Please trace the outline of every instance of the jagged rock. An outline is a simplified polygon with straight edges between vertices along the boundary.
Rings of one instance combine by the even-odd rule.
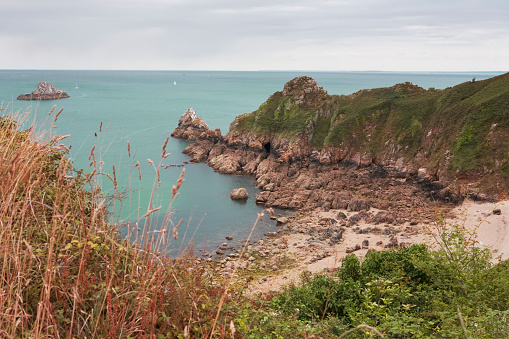
[[[207,140],[203,140],[203,141],[198,143],[198,142],[191,144],[184,149],[182,153],[189,155],[191,158],[191,162],[196,163],[201,162],[207,159],[208,155],[214,144],[212,141]]]
[[[243,200],[248,199],[249,195],[246,189],[244,188],[240,188],[236,189],[233,189],[230,195],[230,198],[233,200]]]
[[[36,90],[31,93],[19,95],[16,100],[57,100],[62,98],[66,98],[70,97],[66,92],[61,90],[57,90],[54,85],[44,82],[40,82]]]
[[[341,212],[338,212],[335,218],[338,219],[344,220],[347,219],[347,215],[343,212],[339,211]]]
[[[387,248],[391,248],[398,247],[399,245],[399,243],[396,237],[394,235],[390,237],[389,242],[383,247]]]
[[[207,124],[200,118],[197,115],[195,111],[191,108],[189,108],[179,119],[178,127],[191,126],[192,126],[199,129],[208,130],[209,128]]]
[[[256,197],[256,202],[264,204],[265,203],[269,200],[271,192],[267,191],[261,191],[263,192],[258,193]]]
[[[277,225],[283,225],[289,222],[289,219],[286,217],[280,217],[276,219]]]
[[[362,243],[362,248],[365,249],[369,247],[369,240],[365,239],[367,240],[363,240]]]
[[[221,135],[220,130],[210,131],[208,126],[202,119],[198,117],[195,111],[191,108],[190,108],[179,118],[178,127],[173,130],[171,136],[182,139],[194,140],[203,139],[218,139]]]
[[[418,180],[423,181],[429,181],[431,178],[429,174],[428,175],[428,170],[425,168],[419,168],[417,172],[417,176]]]
[[[371,206],[370,201],[365,199],[354,199],[349,203],[347,208],[349,212],[350,211],[354,211],[369,210]]]
[[[227,154],[222,154],[218,156],[211,158],[210,156],[207,162],[212,168],[220,173],[225,174],[235,174],[240,172],[241,168],[239,161],[242,159],[233,153],[229,153]]]
[[[320,104],[324,97],[328,95],[326,91],[321,87],[317,84],[315,80],[309,77],[304,76],[302,77],[297,77],[285,84],[282,92],[283,96],[292,96],[295,100],[297,104],[302,105],[306,107],[312,107]]]
[[[358,244],[356,244],[355,247],[351,248],[353,247],[349,247],[346,249],[346,253],[351,253],[355,251],[357,251],[361,249],[361,246]]]

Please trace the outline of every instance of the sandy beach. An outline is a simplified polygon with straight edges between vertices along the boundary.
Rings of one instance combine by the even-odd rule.
[[[250,293],[262,293],[279,290],[286,285],[299,282],[302,272],[307,271],[314,273],[335,271],[341,264],[342,259],[350,253],[362,257],[370,250],[384,250],[392,247],[423,243],[432,247],[436,245],[436,237],[441,227],[459,226],[470,232],[477,234],[476,246],[486,246],[492,251],[495,263],[509,258],[509,200],[495,203],[475,202],[469,200],[449,211],[451,216],[441,223],[429,219],[418,222],[407,222],[401,225],[359,223],[352,226],[336,220],[348,220],[357,213],[344,210],[332,210],[325,212],[317,210],[299,214],[281,228],[278,233],[249,246],[240,263],[240,269],[254,266],[267,270],[268,274],[251,280],[248,289]],[[235,260],[225,260],[222,264],[224,272],[232,272]],[[378,212],[371,208],[370,213]],[[334,238],[341,239],[334,243]]]

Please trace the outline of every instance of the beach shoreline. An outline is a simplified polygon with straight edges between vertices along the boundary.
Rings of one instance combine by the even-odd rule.
[[[288,284],[299,284],[301,275],[305,272],[313,274],[335,272],[341,265],[342,259],[351,253],[362,258],[370,250],[381,251],[400,246],[409,246],[413,244],[424,244],[432,248],[436,248],[440,231],[445,227],[461,227],[477,247],[487,247],[492,251],[494,264],[509,259],[509,228],[509,201],[489,202],[476,202],[468,199],[464,202],[447,210],[441,209],[440,213],[448,213],[446,218],[427,219],[396,225],[384,223],[373,224],[362,220],[354,225],[344,225],[344,221],[338,221],[338,215],[345,215],[347,220],[359,213],[345,210],[330,210],[326,212],[316,209],[306,212],[301,212],[291,218],[287,224],[281,225],[278,232],[247,246],[242,258],[237,255],[231,255],[218,260],[217,268],[224,276],[245,279],[248,294],[262,294],[281,291]],[[374,209],[365,212],[377,213]]]

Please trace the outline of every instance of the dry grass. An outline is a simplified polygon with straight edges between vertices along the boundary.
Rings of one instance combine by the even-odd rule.
[[[171,201],[165,214],[160,231],[149,236],[147,231],[150,220],[163,206],[156,206],[150,201],[147,211],[131,225],[137,229],[140,225],[144,230],[138,241],[128,242],[120,238],[119,231],[106,207],[113,205],[96,184],[96,177],[101,172],[93,148],[89,154],[93,169],[89,175],[75,170],[59,137],[35,135],[33,128],[19,133],[17,123],[13,117],[1,117],[0,125],[0,337],[13,338],[40,338],[155,337],[157,333],[167,337],[212,337],[212,326],[219,337],[233,336],[231,308],[217,306],[237,297],[235,293],[228,293],[223,284],[217,282],[194,260],[191,251],[185,251],[179,258],[173,259],[163,255],[171,237],[178,239],[178,224],[173,223],[171,204],[183,182],[184,170],[173,188]],[[153,195],[160,184],[160,161],[167,157],[165,141],[159,163],[151,162],[155,171]],[[134,176],[141,180],[140,164],[136,162],[132,169],[139,172]],[[116,191],[117,185],[115,166],[112,179]],[[56,120],[59,112],[54,116],[50,111],[50,119]]]

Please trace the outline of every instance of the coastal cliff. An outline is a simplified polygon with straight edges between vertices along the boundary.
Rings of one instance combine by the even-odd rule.
[[[410,83],[397,84],[391,87],[365,90],[349,95],[330,95],[310,77],[298,77],[285,84],[283,90],[272,95],[256,111],[235,117],[226,136],[221,136],[220,132],[197,127],[195,122],[180,124],[171,135],[197,141],[183,150],[195,162],[206,161],[213,169],[222,173],[242,173],[254,175],[262,192],[257,196],[257,202],[281,208],[302,209],[317,208],[363,210],[373,206],[383,211],[377,218],[394,219],[392,211],[399,210],[409,219],[418,209],[424,211],[430,200],[457,202],[467,195],[483,199],[508,189],[509,157],[509,73],[486,80],[467,82],[445,90],[424,89]]]
[[[54,85],[44,82],[40,82],[36,90],[31,93],[19,95],[16,100],[57,100],[62,98],[66,98],[70,97],[66,92],[61,90],[57,90]]]

